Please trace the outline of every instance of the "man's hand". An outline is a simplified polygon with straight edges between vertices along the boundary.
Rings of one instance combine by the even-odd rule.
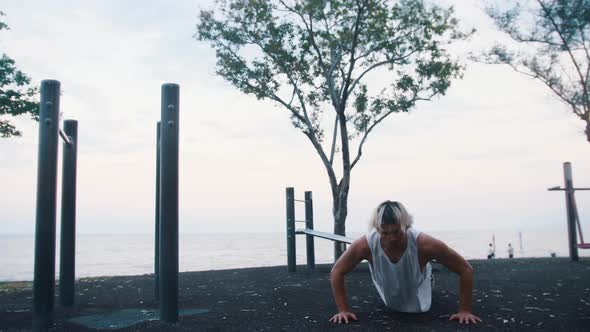
[[[458,313],[453,315],[448,319],[451,320],[458,320],[460,324],[464,324],[463,323],[467,324],[481,322],[482,320],[478,317],[472,314],[471,312],[467,311],[461,311]]]
[[[345,311],[343,311],[336,314],[331,318],[329,320],[330,322],[337,323],[339,324],[344,322],[344,323],[348,324],[349,322],[349,318],[352,322],[352,320],[357,320],[357,318],[355,314],[351,312]]]

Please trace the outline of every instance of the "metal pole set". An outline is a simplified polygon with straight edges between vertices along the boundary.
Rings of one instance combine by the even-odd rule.
[[[578,248],[588,249],[590,246],[583,241],[583,237],[581,231],[581,227],[579,227],[579,218],[575,201],[575,196],[574,194],[576,190],[590,190],[590,188],[575,188],[573,184],[573,179],[571,163],[566,161],[563,165],[564,179],[564,188],[558,187],[560,186],[548,188],[549,191],[565,191],[566,211],[566,215],[568,234],[568,239],[569,255],[572,261],[579,261]],[[578,224],[580,234],[580,238],[582,243],[578,244],[577,241],[576,228],[576,224]]]
[[[300,222],[305,223],[306,229],[313,230],[313,206],[312,191],[305,191],[305,200],[296,200],[294,197],[294,187],[286,187],[286,214],[287,236],[287,246],[288,268],[288,272],[296,272],[296,235],[305,233],[295,230],[295,222]],[[307,265],[308,269],[315,269],[314,235],[307,234],[306,237],[307,259]],[[295,202],[305,202],[305,220],[295,220]]]
[[[60,100],[60,82],[55,80],[42,80],[41,85],[36,206],[36,216],[33,297],[33,331],[47,331],[53,326],[53,318],[55,283],[55,267],[57,191],[58,134],[64,139],[62,171],[61,224],[59,294],[59,303],[63,306],[71,306],[74,302],[76,218],[76,194],[78,131],[77,120],[64,120],[64,131],[59,128]],[[155,294],[156,300],[160,299],[160,320],[174,324],[178,319],[178,199],[179,157],[179,86],[175,84],[162,84],[161,119],[157,128],[155,248]]]
[[[296,272],[296,235],[306,235],[306,241],[307,265],[308,269],[315,269],[315,259],[314,238],[317,237],[333,241],[343,245],[347,243],[350,244],[354,241],[354,239],[331,233],[323,232],[314,230],[313,204],[312,191],[305,191],[305,200],[298,200],[294,198],[294,187],[286,187],[286,211],[287,245],[287,253],[288,263],[287,261],[288,272]],[[305,220],[295,220],[295,202],[305,202]],[[295,222],[305,223],[305,228],[299,229],[295,229]]]
[[[179,267],[178,244],[178,194],[179,172],[179,86],[175,84],[163,84],[161,92],[160,151],[159,194],[159,219],[159,239],[155,239],[159,244],[159,253],[157,257],[159,269],[159,277],[160,319],[169,323],[175,323],[178,319],[178,273]]]
[[[35,246],[33,295],[33,322],[32,326],[34,331],[47,331],[53,324],[53,316],[55,277],[56,221],[56,205],[58,150],[58,135],[61,134],[64,139],[63,156],[60,256],[60,281],[59,298],[60,304],[68,306],[73,304],[74,288],[75,240],[76,192],[77,135],[77,121],[67,119],[64,123],[65,133],[61,132],[59,125],[60,103],[60,82],[53,80],[44,80],[41,84],[41,90],[39,124],[39,142],[37,180],[36,215]]]

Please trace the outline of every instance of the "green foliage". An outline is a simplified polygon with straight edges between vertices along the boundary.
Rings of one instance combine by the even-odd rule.
[[[217,73],[241,91],[258,98],[272,100],[288,110],[292,123],[308,137],[324,164],[332,189],[334,228],[336,234],[344,235],[351,171],[362,155],[362,147],[372,129],[393,113],[408,112],[413,109],[418,101],[427,100],[445,93],[453,79],[460,76],[462,68],[443,48],[453,41],[468,37],[459,30],[451,9],[425,5],[422,0],[219,0],[215,9],[201,12],[195,37],[210,44],[215,49],[217,61]],[[335,118],[330,154],[324,151],[323,143],[326,117],[324,113],[330,110]],[[342,164],[342,178],[337,180],[333,165],[333,155],[336,150],[340,153]],[[351,158],[350,144],[356,137],[361,137],[355,157]],[[342,253],[342,247],[335,243],[335,259]],[[335,146],[340,131],[340,147]]]
[[[15,61],[3,53],[0,59],[0,116],[5,115],[16,116],[25,114],[29,114],[34,120],[38,121],[39,106],[35,99],[38,89],[29,87],[30,82],[30,78],[16,68]],[[21,132],[9,121],[4,119],[0,119],[0,137],[22,136]],[[9,29],[5,23],[0,21],[0,30]],[[5,15],[1,11],[0,16]]]
[[[586,135],[590,143],[590,123],[589,118],[590,104],[589,91],[590,57],[590,0],[538,0],[525,2],[521,1],[511,1],[509,8],[500,9],[499,6],[489,6],[487,12],[494,20],[498,28],[509,35],[522,48],[517,50],[498,44],[492,47],[483,59],[488,62],[507,64],[519,72],[541,81],[571,109],[573,113],[586,122]]]
[[[428,100],[437,95],[444,94],[453,79],[460,76],[462,68],[443,48],[454,40],[463,39],[468,36],[459,30],[452,9],[428,6],[421,0],[388,1],[384,0],[219,0],[215,9],[201,12],[195,36],[198,40],[209,42],[216,52],[217,73],[241,91],[261,99],[271,99],[289,110],[294,125],[302,130],[311,139],[322,143],[324,126],[321,122],[323,112],[330,109],[352,126],[346,139],[363,135],[363,141],[372,128],[391,113],[411,111],[418,100]],[[381,72],[386,81],[378,82],[367,79],[373,71]]]

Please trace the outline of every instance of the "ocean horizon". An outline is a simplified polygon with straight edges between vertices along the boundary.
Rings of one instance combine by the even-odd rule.
[[[287,265],[286,236],[285,232],[248,232],[241,233],[215,233],[183,234],[179,235],[179,271],[183,272],[283,265]],[[154,234],[139,233],[137,234],[78,234],[76,246],[76,278],[106,276],[150,274],[154,272]],[[553,252],[559,257],[567,257],[569,253],[567,242],[567,229],[500,230],[433,230],[425,232],[445,242],[467,259],[486,259],[488,246],[495,238],[496,250],[496,258],[508,258],[508,242],[514,247],[515,258],[526,257],[550,257]],[[0,234],[0,250],[4,253],[0,257],[0,281],[29,281],[33,279],[34,262],[34,234]],[[315,238],[315,258],[317,264],[333,262],[333,248],[332,241]],[[297,236],[297,264],[306,264],[305,236]],[[59,235],[56,241],[56,275],[59,275]],[[590,256],[590,250],[579,249],[580,256]],[[354,238],[359,237],[363,233],[351,233],[346,236]]]

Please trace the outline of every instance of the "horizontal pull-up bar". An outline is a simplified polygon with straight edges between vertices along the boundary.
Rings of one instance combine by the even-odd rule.
[[[354,240],[354,239],[339,235],[325,232],[318,231],[305,228],[307,229],[298,229],[295,234],[306,234],[326,239],[338,242],[346,243],[351,244]]]
[[[549,191],[566,191],[569,189],[558,187],[560,186],[555,186],[557,187],[553,187],[546,189]],[[572,190],[590,190],[590,188],[572,188]]]
[[[72,144],[69,138],[60,127],[59,130],[59,134],[62,138],[66,144],[70,145]]]

